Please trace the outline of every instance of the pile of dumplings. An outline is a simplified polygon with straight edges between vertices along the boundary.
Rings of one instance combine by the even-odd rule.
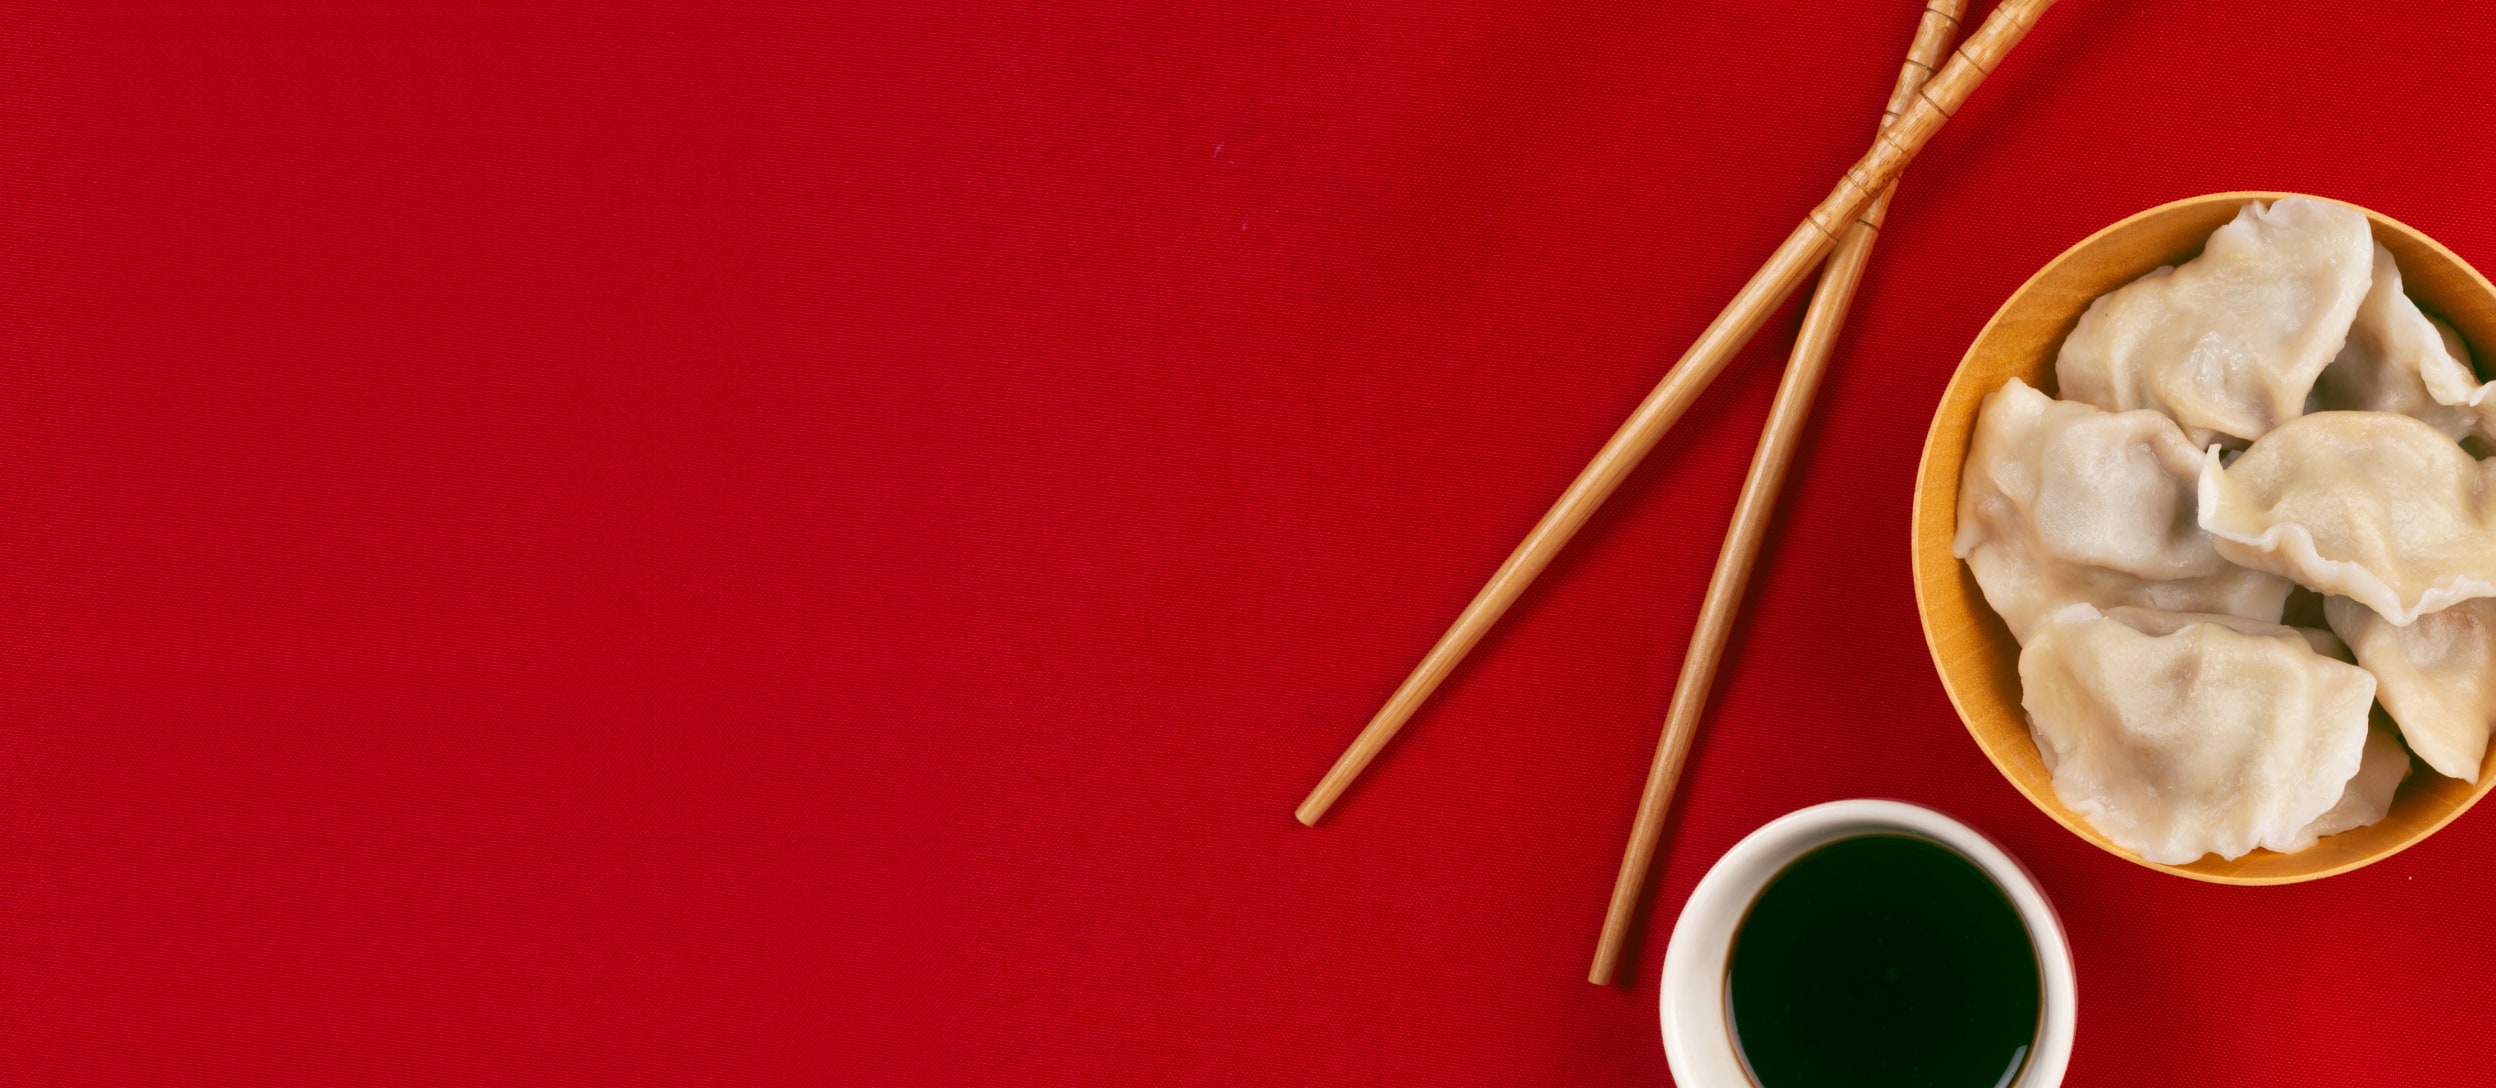
[[[2059,800],[2110,840],[2150,861],[2176,865],[2264,849],[2287,853],[2382,818],[2415,759],[2436,774],[2476,782],[2496,715],[2496,480],[2478,456],[2496,437],[2496,382],[2481,383],[2459,336],[2404,295],[2400,270],[2358,210],[2328,202],[2291,198],[2248,205],[2189,262],[2155,271],[2093,302],[2055,359],[2058,400],[2014,378],[1984,400],[1962,479],[1954,549],[2019,642],[2023,708]],[[2292,611],[2330,628],[2283,624]]]

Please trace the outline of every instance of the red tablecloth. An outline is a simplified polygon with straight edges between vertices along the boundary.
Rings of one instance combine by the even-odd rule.
[[[1915,0],[1749,5],[1120,1],[1047,5],[11,4],[0,56],[0,1080],[11,1084],[1661,1084],[1654,985],[1664,931],[1699,874],[1742,833],[1796,806],[1867,794],[1929,803],[1977,825],[2031,865],[2069,926],[2082,986],[2075,1085],[2345,1085],[2483,1081],[2496,988],[2496,812],[2478,811],[2388,863],[2302,887],[2220,888],[2156,874],[2082,844],[2019,798],[1969,742],[1934,678],[1908,589],[1908,491],[1930,409],[1971,334],[2027,273],[2101,224],[2171,198],[2238,187],[2304,190],[2372,205],[2480,261],[2495,260],[2496,14],[2478,4],[2063,2],[1913,167],[1843,343],[1691,762],[1629,985],[1582,981],[1608,886],[1700,592],[1794,323],[1776,319],[1318,831],[1289,810],[1578,467],[1867,140],[1917,15]]]

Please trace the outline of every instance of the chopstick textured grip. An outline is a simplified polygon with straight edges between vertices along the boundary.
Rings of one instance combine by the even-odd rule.
[[[1918,100],[1923,88],[1950,49],[1964,6],[1964,0],[1929,0],[1921,19],[1907,59],[1903,62],[1880,125],[1886,130]],[[1872,230],[1880,229],[1895,191],[1894,179],[1857,212],[1855,221]]]
[[[1930,0],[1922,16],[1907,59],[1903,64],[1884,114],[1882,126],[1887,127],[1913,104],[1920,90],[1941,63],[1957,32],[1959,17],[1964,5],[1960,0]]]
[[[1961,44],[1947,64],[1917,92],[1915,101],[1882,131],[1878,140],[1805,221],[1833,241],[1849,220],[1905,167],[2002,59],[2019,42],[2054,0],[2004,0],[1970,38]]]

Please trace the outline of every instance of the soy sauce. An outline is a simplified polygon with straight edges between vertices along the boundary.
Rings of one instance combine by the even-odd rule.
[[[2032,1045],[2039,1023],[2040,981],[2036,954],[2023,922],[2000,888],[1977,867],[1947,848],[1922,839],[1884,835],[1842,840],[1805,854],[1774,878],[1754,902],[1736,934],[1729,960],[1727,996],[1739,1051],[1761,1088],[1917,1086],[1921,1088],[1995,1088],[2012,1082]]]

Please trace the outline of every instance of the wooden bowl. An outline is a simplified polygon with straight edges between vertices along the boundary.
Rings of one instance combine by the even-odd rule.
[[[1961,474],[1982,398],[2015,376],[2048,393],[2056,392],[2052,365],[2063,341],[2092,300],[2159,267],[2197,256],[2207,237],[2247,203],[2301,194],[2232,191],[2191,198],[2149,209],[2104,228],[2054,259],[2012,294],[1971,344],[1939,404],[1921,457],[1913,513],[1912,557],[1915,591],[1927,641],[1946,689],[1978,745],[2019,791],[2070,831],[2110,852],[2151,868],[2203,881],[2250,885],[2301,882],[2355,869],[2401,851],[2454,819],[2496,785],[2496,748],[2492,748],[2475,785],[2438,776],[2417,763],[2383,821],[2327,838],[2293,855],[2258,850],[2230,862],[2211,856],[2181,867],[2150,862],[2111,842],[2060,803],[2026,725],[2017,670],[2018,644],[1984,600],[1971,572],[1952,552]],[[2396,220],[2360,207],[2403,273],[2405,289],[2424,309],[2452,323],[2482,361],[2496,345],[2496,287],[2452,251]]]

